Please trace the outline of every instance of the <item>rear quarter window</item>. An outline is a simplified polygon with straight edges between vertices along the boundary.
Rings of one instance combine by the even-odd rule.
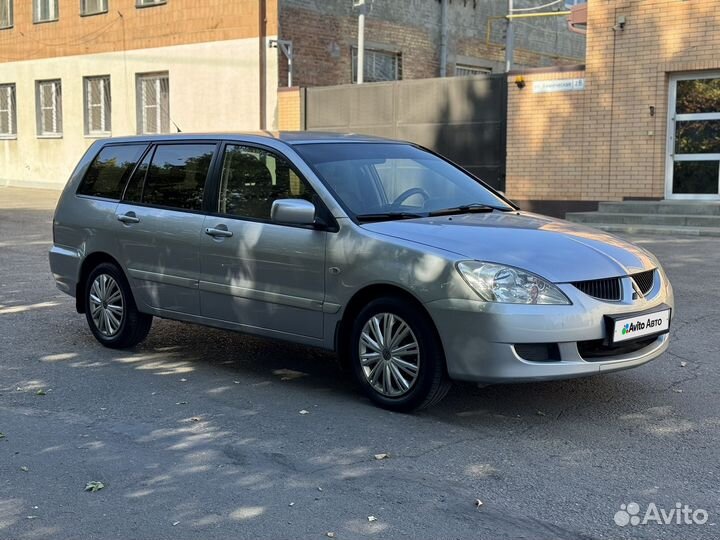
[[[114,145],[104,147],[93,161],[78,189],[76,194],[119,200],[129,177],[147,146],[143,144],[136,144],[132,145]]]

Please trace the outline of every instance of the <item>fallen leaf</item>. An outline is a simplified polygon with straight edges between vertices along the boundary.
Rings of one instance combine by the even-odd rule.
[[[319,487],[317,488],[319,492],[322,492],[323,491],[322,487]]]
[[[546,416],[546,413],[540,410],[537,410],[536,413],[539,416]]]
[[[101,407],[100,409],[101,411],[105,411],[108,409],[105,407]]]
[[[182,378],[181,377],[180,382],[187,382],[187,379],[186,378]]]
[[[273,374],[279,376],[281,381],[287,381],[296,379],[301,378],[307,376],[307,374],[302,372],[297,371],[288,369],[278,369],[273,371]]]
[[[483,504],[483,503],[480,499],[476,499],[474,505],[479,509]]]
[[[376,517],[371,515],[367,517],[368,522],[372,522],[377,521],[377,519]]]
[[[39,389],[36,393],[36,395],[41,396],[45,396],[46,394],[46,393],[43,389]]]
[[[199,422],[201,419],[197,417],[193,417],[192,416],[191,421],[195,422]]]
[[[172,526],[176,526],[181,522],[179,521],[174,521],[172,524]]]
[[[310,414],[308,413],[310,412],[304,409],[299,411],[299,414],[304,415]]]
[[[30,469],[26,466],[22,466],[21,465],[20,470],[24,472],[28,472],[29,470]]]
[[[98,481],[91,481],[87,483],[85,487],[85,491],[96,492],[104,488],[105,486],[102,482]]]
[[[186,401],[182,401],[180,402],[176,402],[176,405],[186,405],[189,403]]]
[[[234,384],[240,384],[240,381],[236,380],[232,382],[234,382]]]
[[[328,538],[335,538],[335,536],[336,536],[334,532],[327,532],[326,535]]]
[[[390,457],[389,454],[385,453],[381,453],[379,454],[375,454],[374,457],[375,460],[380,460],[387,459]]]
[[[684,367],[688,364],[687,363],[686,361],[682,361],[681,363],[680,361],[680,367]]]
[[[32,515],[29,515],[28,514],[27,519],[35,519],[39,516]]]
[[[289,505],[291,507],[293,507],[295,503],[294,502],[290,502]]]
[[[0,439],[4,439],[6,437],[4,433],[0,432]]]
[[[683,390],[681,389],[676,389],[678,388],[674,389],[673,388],[673,392],[678,393],[683,393]]]

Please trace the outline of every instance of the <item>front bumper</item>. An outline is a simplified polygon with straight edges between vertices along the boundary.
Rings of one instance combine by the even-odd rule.
[[[619,302],[605,302],[586,295],[569,284],[557,285],[572,300],[572,305],[527,305],[488,303],[472,299],[448,299],[429,302],[426,306],[438,329],[444,348],[449,376],[453,379],[482,382],[517,382],[571,378],[626,369],[644,364],[662,354],[669,346],[669,334],[660,335],[635,351],[584,359],[578,349],[578,343],[606,339],[605,315],[628,314],[658,308],[664,304],[675,307],[672,287],[662,271],[658,269],[656,282],[652,290],[645,298],[633,300],[630,296]],[[520,344],[552,344],[559,357],[538,361],[531,361],[521,357],[514,347]],[[633,290],[628,277],[623,286]]]

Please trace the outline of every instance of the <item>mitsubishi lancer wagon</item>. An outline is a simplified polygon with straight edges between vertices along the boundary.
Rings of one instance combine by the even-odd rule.
[[[598,230],[527,212],[459,166],[417,145],[372,137],[307,132],[270,134],[226,134],[115,138],[95,142],[78,164],[60,198],[54,218],[50,266],[58,287],[73,297],[96,340],[108,348],[133,348],[148,335],[154,316],[333,349],[372,401],[385,408],[407,411],[429,406],[444,397],[452,380],[495,383],[559,379],[611,372],[645,364],[667,350],[673,303],[673,289],[657,258],[644,249]]]

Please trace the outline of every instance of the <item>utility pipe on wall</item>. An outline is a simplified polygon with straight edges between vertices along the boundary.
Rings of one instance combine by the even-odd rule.
[[[512,18],[514,6],[513,4],[513,0],[508,0],[508,12],[506,32],[505,68],[505,72],[510,72],[512,69],[513,61],[514,45],[513,22]]]
[[[447,77],[448,52],[448,35],[449,31],[448,14],[448,0],[441,0],[441,31],[440,54],[440,77]]]

